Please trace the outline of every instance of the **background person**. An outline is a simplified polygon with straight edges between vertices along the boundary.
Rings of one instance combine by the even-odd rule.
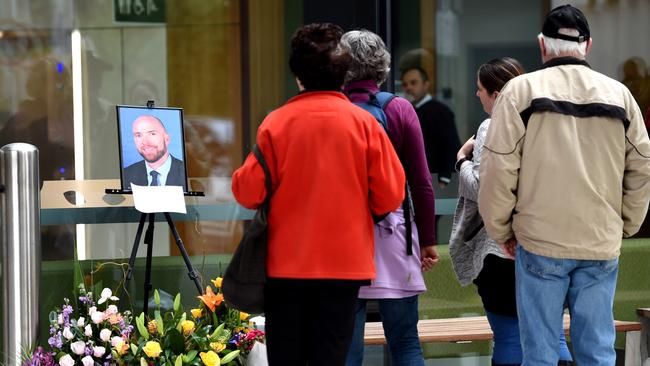
[[[390,214],[374,227],[375,249],[375,261],[377,268],[377,275],[370,285],[360,288],[356,311],[355,330],[346,365],[362,365],[364,329],[366,317],[366,306],[368,299],[378,299],[379,309],[391,356],[392,365],[424,365],[417,329],[418,315],[418,295],[426,290],[422,271],[431,269],[439,260],[435,247],[434,196],[429,173],[427,168],[422,135],[416,114],[411,104],[403,98],[395,97],[385,107],[388,134],[404,168],[412,196],[415,213],[415,226],[410,220],[405,220],[402,208]],[[390,69],[390,55],[380,37],[367,30],[345,32],[342,39],[343,47],[350,50],[353,62],[347,75],[345,91],[353,102],[368,102],[370,95],[379,92],[379,86],[385,81]],[[408,256],[405,249],[406,243],[405,223],[413,226],[412,254]]]
[[[181,186],[185,187],[185,168],[183,162],[170,154],[168,150],[168,146],[171,138],[167,132],[162,122],[158,118],[148,115],[142,115],[135,119],[132,125],[132,129],[134,141],[137,150],[143,159],[124,168],[123,177],[126,187],[130,187],[131,182],[137,185]]]
[[[267,270],[268,278],[265,288],[265,328],[269,365],[343,365],[352,336],[356,300],[360,286],[376,276],[373,258],[373,214],[380,215],[396,210],[404,198],[405,177],[401,164],[385,132],[372,115],[351,103],[341,91],[350,62],[350,55],[338,45],[343,33],[340,27],[330,24],[309,24],[298,29],[291,40],[290,67],[297,80],[301,92],[265,118],[257,132],[257,143],[269,167],[274,192],[265,192],[264,173],[252,153],[232,177],[232,191],[238,202],[248,208],[257,208],[270,193]]]
[[[488,117],[480,125],[475,136],[469,139],[457,153],[457,163],[459,182],[459,200],[456,208],[449,247],[453,268],[460,282],[464,286],[474,282],[481,297],[486,314],[494,335],[494,344],[492,358],[492,365],[519,365],[522,361],[522,355],[516,305],[515,288],[515,262],[505,254],[496,242],[489,238],[478,211],[479,170],[480,160],[484,142],[491,121]],[[502,87],[511,79],[524,73],[524,69],[518,61],[512,58],[505,57],[491,60],[480,66],[477,72],[477,95],[487,115],[491,115],[494,103]],[[561,364],[568,364],[572,359],[562,330],[559,340]]]
[[[455,155],[461,145],[454,120],[454,114],[445,104],[433,98],[429,92],[430,84],[426,72],[420,67],[405,70],[402,75],[402,86],[406,94],[411,97],[419,120],[423,137],[426,156],[430,173],[435,176],[440,188],[445,188],[451,179],[451,175],[454,170]]]
[[[567,302],[571,318],[571,336],[574,359],[578,365],[615,365],[615,332],[612,308],[617,278],[621,239],[637,232],[646,214],[650,197],[650,144],[640,110],[629,90],[621,83],[591,69],[585,58],[592,45],[588,23],[581,11],[569,5],[553,8],[547,16],[538,39],[544,65],[542,69],[512,79],[502,90],[495,104],[481,159],[480,170],[479,209],[489,236],[503,246],[507,254],[515,255],[516,293],[524,365],[556,365],[559,358],[557,336],[563,328],[562,309]]]

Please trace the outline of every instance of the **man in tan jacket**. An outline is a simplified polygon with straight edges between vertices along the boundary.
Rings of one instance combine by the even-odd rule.
[[[618,267],[621,239],[637,232],[646,214],[650,197],[650,143],[641,112],[628,89],[620,83],[591,69],[585,58],[591,47],[589,26],[583,12],[569,5],[554,8],[548,15],[538,38],[544,66],[541,70],[513,78],[502,90],[493,109],[491,125],[485,142],[480,173],[479,209],[489,235],[516,259],[516,281],[517,301],[524,365],[558,365],[558,335],[561,331],[563,307],[567,303],[571,316],[571,333],[575,361],[581,365],[611,365],[615,363],[613,314],[612,310]]]

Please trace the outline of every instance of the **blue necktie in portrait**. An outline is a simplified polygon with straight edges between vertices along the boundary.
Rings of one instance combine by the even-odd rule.
[[[150,174],[152,177],[150,186],[159,186],[158,176],[161,174],[156,171],[151,171]]]

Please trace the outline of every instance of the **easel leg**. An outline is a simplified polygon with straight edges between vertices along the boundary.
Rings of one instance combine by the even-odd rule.
[[[155,213],[149,213],[149,221],[147,229],[144,240],[144,244],[148,245],[147,250],[145,273],[144,293],[143,308],[143,312],[148,315],[148,305],[149,293],[152,289],[151,276],[152,252],[153,246],[154,222],[155,222]]]
[[[128,290],[128,283],[132,277],[137,253],[139,246],[144,225],[147,214],[142,212],[140,219],[134,242],[132,247],[132,251],[129,259],[128,266],[125,278],[124,284],[124,288]],[[123,302],[125,297],[121,296],[120,304],[120,308],[123,308],[125,304]]]
[[[181,253],[186,266],[188,270],[188,275],[193,281],[196,287],[199,294],[203,294],[203,289],[202,291],[201,285],[198,279],[199,275],[193,267],[190,261],[187,253],[181,238],[177,231],[169,213],[164,213],[164,214],[170,228],[174,237],[176,243]]]

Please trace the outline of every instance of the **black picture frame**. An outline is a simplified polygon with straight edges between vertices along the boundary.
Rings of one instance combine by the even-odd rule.
[[[136,134],[133,130],[133,123],[142,116],[150,116],[158,120],[164,128],[164,133],[168,134],[168,140],[163,142],[171,160],[171,165],[166,175],[166,181],[160,185],[175,186],[182,186],[184,194],[189,192],[188,185],[183,119],[183,108],[122,105],[117,105],[116,109],[118,129],[118,136],[121,190],[125,192],[131,192],[131,183],[142,185],[149,185],[145,158],[140,152],[136,142]],[[155,147],[150,145],[157,142],[145,143],[147,151]],[[139,131],[137,134],[141,140],[143,134]],[[153,136],[157,133],[152,130],[149,136]],[[158,134],[158,139],[166,139]],[[150,138],[155,141],[155,137]]]

